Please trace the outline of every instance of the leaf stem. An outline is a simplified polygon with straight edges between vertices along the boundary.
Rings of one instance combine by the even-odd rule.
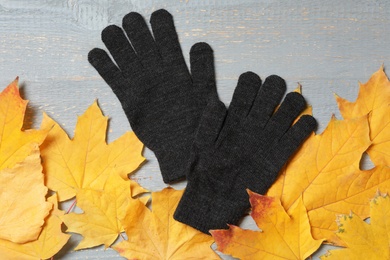
[[[75,206],[76,204],[76,198],[66,212],[66,214],[69,214]]]

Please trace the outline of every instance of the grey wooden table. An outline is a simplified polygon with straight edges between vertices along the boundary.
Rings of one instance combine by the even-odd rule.
[[[16,76],[20,76],[23,97],[30,100],[26,127],[39,127],[43,110],[60,123],[71,136],[78,116],[97,98],[103,112],[111,118],[108,141],[113,141],[130,128],[119,102],[111,90],[87,61],[87,55],[90,49],[103,46],[100,37],[101,29],[110,24],[121,24],[122,17],[130,11],[140,12],[147,20],[153,11],[164,8],[172,13],[186,59],[191,46],[198,41],[208,42],[214,50],[218,90],[221,100],[228,105],[239,75],[248,70],[258,73],[263,79],[270,74],[277,74],[285,78],[289,90],[293,90],[299,82],[303,87],[304,96],[313,107],[314,114],[319,123],[318,133],[324,129],[333,113],[340,118],[333,96],[333,92],[352,100],[357,97],[358,81],[365,82],[381,65],[390,66],[390,2],[386,0],[343,0],[314,1],[230,0],[199,1],[185,0],[119,0],[115,1],[103,0],[0,0],[0,86],[6,87]],[[166,186],[161,179],[157,162],[152,152],[146,149],[144,155],[148,161],[136,174],[142,185],[153,191],[160,190]],[[55,259],[121,259],[114,250],[103,251],[101,247],[79,252],[70,251],[81,237],[74,236],[70,244]],[[243,225],[249,227],[255,227],[248,219]],[[175,188],[183,188],[186,183],[179,183]]]

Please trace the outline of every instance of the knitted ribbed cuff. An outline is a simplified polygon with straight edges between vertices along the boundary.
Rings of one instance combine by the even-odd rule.
[[[174,214],[174,219],[201,231],[204,233],[209,234],[209,230],[218,229],[227,229],[229,224],[234,224],[235,226],[250,206],[248,197],[247,201],[236,199],[238,200],[230,200],[220,194],[210,194],[195,187],[189,183],[182,197]]]

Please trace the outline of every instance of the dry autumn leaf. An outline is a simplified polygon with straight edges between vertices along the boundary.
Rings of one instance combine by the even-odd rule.
[[[365,116],[357,119],[343,120],[332,119],[322,135],[312,135],[289,163],[280,177],[270,189],[266,195],[279,197],[287,210],[302,196],[311,223],[313,236],[317,239],[325,238],[330,242],[338,244],[338,240],[334,233],[337,227],[334,221],[336,214],[346,214],[351,209],[364,218],[369,213],[367,200],[375,193],[377,189],[390,186],[390,172],[388,168],[380,167],[367,171],[359,171],[359,164],[363,153],[370,144],[368,123]]]
[[[122,242],[112,247],[116,250],[123,256],[129,259],[169,259],[173,260],[190,259],[220,259],[210,247],[213,242],[212,237],[198,231],[173,219],[173,213],[184,191],[178,191],[171,188],[167,188],[159,192],[152,192],[152,212],[141,201],[135,200],[131,201],[131,205],[129,208],[123,221],[123,225],[128,236],[128,240]]]
[[[346,244],[347,248],[343,249],[330,250],[326,255],[321,257],[321,259],[352,259],[356,260],[360,259],[364,260],[369,259],[390,259],[390,253],[389,247],[390,239],[390,198],[387,196],[379,196],[372,200],[370,204],[371,211],[370,224],[366,223],[358,216],[352,213],[349,215],[343,215],[338,217],[338,221],[339,229],[336,235]]]
[[[359,84],[360,88],[356,102],[350,102],[336,95],[336,99],[341,113],[343,118],[347,119],[354,118],[369,114],[373,110],[381,107],[390,103],[390,83],[386,75],[383,66],[377,71],[373,74],[367,83],[363,84]]]
[[[17,243],[23,243],[37,239],[44,223],[44,218],[49,214],[52,204],[46,201],[47,188],[44,184],[44,176],[43,176],[38,144],[36,144],[30,155],[26,157],[23,161],[16,164],[11,168],[6,168],[0,171],[0,239],[5,239]]]
[[[75,250],[93,247],[103,244],[108,247],[117,239],[119,234],[124,231],[123,227],[120,220],[124,218],[130,203],[132,193],[131,188],[136,186],[129,180],[126,181],[117,175],[111,175],[107,180],[105,185],[102,190],[81,189],[76,196],[78,206],[84,211],[82,214],[70,213],[61,217],[67,227],[67,232],[79,233],[83,236],[83,240],[78,245]]]
[[[357,100],[354,102],[350,102],[337,96],[336,99],[342,116],[347,119],[359,117],[365,115],[369,115],[370,135],[372,142],[372,144],[367,151],[375,165],[390,165],[390,103],[390,83],[384,71],[382,66],[378,71],[373,74],[367,83],[361,84]]]
[[[94,102],[83,115],[78,118],[74,137],[71,141],[62,128],[45,114],[41,127],[45,129],[51,126],[53,127],[41,147],[44,171],[46,176],[46,181],[47,185],[50,189],[58,192],[59,200],[62,201],[73,198],[80,189],[102,189],[107,178],[112,174],[119,174],[122,178],[127,179],[127,174],[135,170],[144,160],[141,154],[143,144],[138,139],[133,132],[128,132],[110,144],[106,144],[107,117],[103,116],[96,102]]]
[[[48,201],[54,205],[54,206],[49,216],[45,219],[45,224],[37,240],[22,244],[13,243],[9,241],[5,240],[0,240],[0,254],[2,258],[7,259],[30,260],[34,260],[49,259],[54,255],[65,245],[68,240],[70,236],[61,232],[61,226],[62,222],[59,217],[64,214],[63,211],[58,210],[57,196],[54,195],[50,197],[49,196]]]
[[[211,233],[218,247],[217,249],[222,252],[244,260],[245,259],[306,259],[320,247],[322,240],[316,240],[312,238],[309,221],[305,208],[301,200],[291,208],[290,213],[286,213],[279,200],[276,198],[264,196],[251,192],[249,192],[252,209],[251,216],[262,231],[245,230],[231,224],[228,230],[212,230]]]
[[[291,160],[280,177],[276,182],[283,182],[282,188],[275,189],[273,185],[266,195],[280,197],[283,205],[287,210],[301,196],[302,192],[309,192],[313,189],[314,196],[318,186],[322,183],[327,184],[333,177],[333,173],[353,172],[359,169],[359,165],[362,154],[370,145],[369,135],[369,129],[366,116],[358,119],[344,120],[338,120],[333,116],[327,127],[321,135],[311,135],[306,141],[298,152]],[[329,185],[323,188],[329,190]],[[322,178],[330,180],[321,180]],[[316,182],[320,180],[318,184]]]
[[[21,98],[19,93],[18,84],[18,77],[11,84],[0,93],[0,134],[1,132],[0,141],[0,169],[11,168],[17,163],[23,161],[34,149],[37,144],[41,144],[47,135],[47,129],[43,130],[30,130],[22,131],[24,117],[26,108],[28,101]]]
[[[358,168],[363,154],[372,144],[369,137],[371,129],[367,115],[341,120],[337,120],[333,117],[324,132],[319,135],[312,135],[285,168],[275,184],[270,189],[267,194],[281,198],[283,206],[288,209],[302,196],[311,223],[313,236],[318,239],[325,238],[331,243],[343,245],[334,232],[338,228],[334,220],[337,214],[347,214],[351,210],[361,218],[369,217],[369,200],[378,189],[385,190],[390,189],[390,168],[382,166],[378,166],[370,170],[363,171]],[[376,110],[383,109],[380,105]],[[375,88],[370,90],[376,92]]]

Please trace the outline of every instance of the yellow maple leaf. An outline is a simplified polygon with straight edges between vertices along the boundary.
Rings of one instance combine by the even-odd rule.
[[[369,129],[366,116],[357,119],[343,120],[338,120],[333,116],[327,127],[322,134],[317,135],[313,134],[307,139],[301,148],[290,161],[282,174],[282,178],[278,178],[277,182],[283,182],[283,189],[276,189],[274,184],[266,195],[280,197],[283,205],[287,209],[297,200],[298,200],[303,192],[317,192],[317,185],[328,182],[322,178],[333,179],[332,174],[340,174],[344,172],[353,172],[359,169],[359,165],[362,154],[370,145],[369,135]]]
[[[38,144],[35,144],[34,150],[23,161],[16,164],[11,168],[6,168],[0,171],[0,238],[8,240],[17,243],[23,243],[37,239],[44,223],[44,218],[49,214],[52,204],[46,201],[45,197],[48,190],[44,183],[44,176],[43,176]]]
[[[62,216],[62,219],[67,227],[67,232],[79,233],[83,236],[83,240],[78,245],[75,250],[97,246],[103,244],[107,247],[111,245],[117,238],[120,233],[124,231],[121,221],[124,217],[130,202],[131,198],[131,187],[134,187],[133,181],[128,180],[126,181],[117,175],[111,175],[107,180],[103,189],[99,190],[84,189],[79,191],[76,197],[78,207],[84,211],[82,214],[72,213]]]
[[[342,115],[346,119],[359,117],[365,115],[369,115],[370,137],[372,141],[372,145],[367,151],[375,165],[390,165],[390,103],[390,82],[385,74],[382,66],[379,70],[372,75],[368,82],[364,84],[360,84],[360,88],[358,97],[355,102],[350,102],[338,96],[335,97]]]
[[[218,247],[217,249],[222,252],[244,260],[245,259],[306,259],[319,248],[323,240],[316,240],[312,238],[309,221],[305,208],[301,199],[290,210],[289,214],[285,211],[280,202],[277,198],[265,196],[251,192],[249,191],[250,201],[252,208],[251,217],[255,220],[256,224],[262,231],[245,230],[231,224],[228,230],[212,230],[211,233]]]
[[[26,108],[28,101],[21,98],[19,93],[18,84],[18,77],[11,84],[0,93],[0,169],[11,168],[17,163],[25,159],[34,149],[37,144],[41,144],[45,138],[47,133],[47,129],[43,130],[30,130],[22,131],[24,117]]]
[[[5,240],[0,239],[0,254],[3,259],[33,260],[48,259],[54,255],[65,245],[68,240],[70,236],[61,232],[61,226],[62,222],[59,217],[64,214],[62,210],[58,210],[57,195],[54,195],[48,198],[48,202],[52,203],[54,206],[49,215],[46,219],[42,231],[39,236],[37,240],[21,244],[15,243]]]
[[[280,198],[284,207],[288,209],[302,196],[311,223],[313,236],[317,239],[326,238],[328,242],[338,245],[344,244],[333,232],[338,229],[334,220],[337,214],[347,214],[351,210],[361,218],[367,218],[369,214],[369,199],[379,189],[387,191],[390,187],[390,168],[381,165],[366,171],[360,170],[359,166],[363,153],[373,145],[369,137],[371,128],[368,118],[368,114],[358,117],[353,117],[337,121],[333,116],[327,127],[322,134],[310,136],[297,153],[286,166],[277,181],[266,194]],[[370,105],[376,111],[383,108],[383,106]],[[351,106],[342,113],[347,115]],[[367,104],[373,104],[372,100],[368,99]],[[374,93],[378,89],[371,89]]]
[[[313,236],[317,239],[326,237],[331,243],[334,236],[334,232],[337,228],[334,222],[335,214],[341,214],[350,209],[360,207],[357,211],[362,214],[366,196],[371,197],[378,185],[390,185],[386,179],[367,179],[361,178],[369,175],[360,175],[359,164],[362,154],[370,144],[367,117],[362,117],[358,119],[342,120],[337,120],[333,117],[324,132],[319,135],[312,135],[285,168],[282,174],[266,195],[279,197],[287,210],[303,196],[304,205],[307,209],[312,227]],[[361,203],[353,205],[359,200]]]
[[[123,221],[123,225],[128,236],[128,240],[113,246],[121,255],[129,259],[169,259],[173,260],[178,259],[220,259],[210,247],[213,242],[213,238],[173,219],[173,214],[184,191],[175,190],[171,188],[167,188],[159,192],[152,192],[152,205],[153,211],[150,211],[141,201],[133,200],[129,208]]]
[[[373,110],[381,107],[384,105],[390,104],[390,83],[384,71],[383,65],[379,70],[373,74],[367,83],[363,84],[359,84],[360,88],[356,102],[350,102],[336,95],[336,100],[343,118],[347,119],[359,117],[369,114]]]
[[[358,216],[352,213],[349,215],[343,215],[338,217],[338,222],[339,228],[337,235],[345,244],[348,248],[342,249],[330,250],[327,254],[321,257],[321,259],[352,259],[356,260],[360,259],[364,260],[369,259],[390,259],[390,253],[389,247],[390,239],[390,198],[387,196],[379,196],[372,200],[370,204],[370,209],[371,213],[370,224],[366,223]]]
[[[95,189],[99,190],[103,187],[106,180],[111,174],[119,174],[123,179],[128,179],[127,174],[135,170],[144,160],[141,154],[143,144],[138,139],[133,132],[128,132],[123,135],[112,143],[107,144],[105,140],[107,125],[107,117],[103,116],[96,102],[94,102],[83,115],[78,118],[74,137],[71,141],[62,128],[45,114],[42,124],[42,128],[52,127],[44,142],[41,146],[41,151],[43,160],[43,164],[47,185],[50,189],[58,192],[59,200],[62,201],[73,198],[80,189]]]
[[[336,214],[347,214],[351,209],[362,218],[369,217],[369,208],[368,199],[379,189],[390,189],[390,171],[388,167],[379,166],[366,171],[360,171],[359,164],[362,154],[371,143],[368,137],[369,131],[366,117],[356,119],[340,120],[333,118],[324,132],[320,135],[312,135],[284,169],[282,174],[268,192],[267,195],[279,197],[287,210],[302,196],[311,223],[313,236],[317,239],[326,238],[328,242],[341,245],[342,243],[334,233],[338,226],[334,221]]]

